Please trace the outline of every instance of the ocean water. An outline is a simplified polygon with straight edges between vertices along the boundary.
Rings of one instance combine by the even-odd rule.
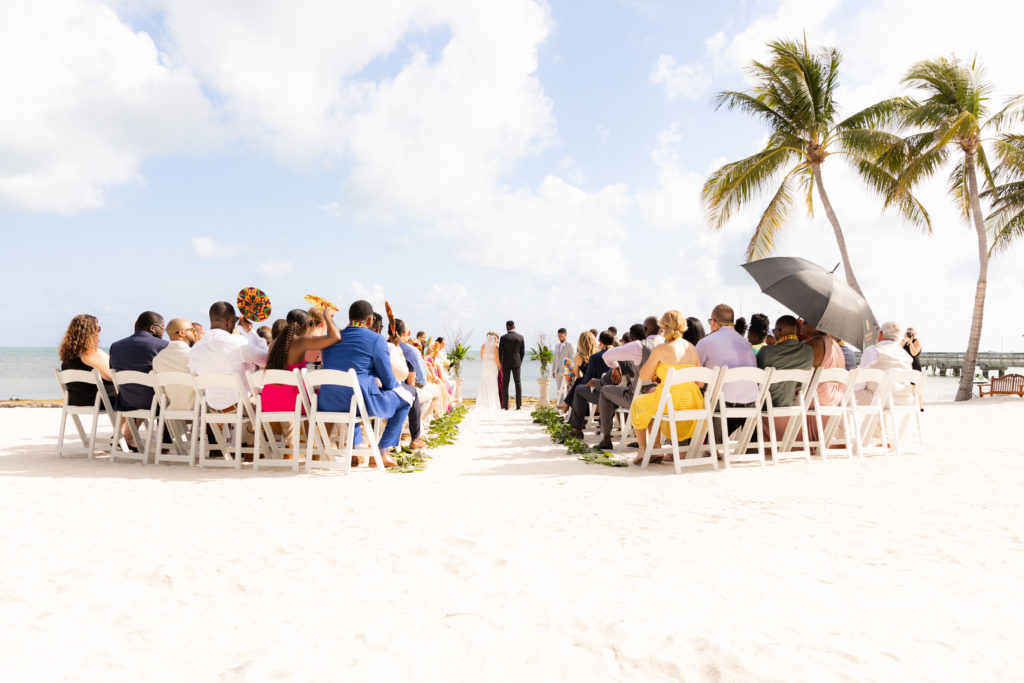
[[[60,399],[60,391],[53,374],[54,369],[60,365],[55,348],[37,347],[0,347],[0,400],[17,399]],[[952,402],[957,390],[959,378],[928,375],[924,390],[924,402]],[[464,362],[461,371],[463,379],[463,397],[475,398],[479,392],[481,365],[475,357]],[[521,372],[524,396],[536,398],[539,394],[537,380],[540,375],[540,364],[525,360]],[[550,397],[554,397],[554,383],[549,386]],[[1024,372],[1022,369],[1010,369],[1009,372]]]

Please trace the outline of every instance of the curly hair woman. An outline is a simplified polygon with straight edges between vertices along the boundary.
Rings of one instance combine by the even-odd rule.
[[[89,371],[96,370],[100,373],[107,393],[112,402],[117,396],[112,381],[108,354],[99,347],[99,334],[101,329],[96,317],[86,314],[80,314],[72,318],[58,350],[58,354],[61,361],[61,370],[82,370]],[[75,406],[92,406],[95,400],[97,391],[95,383],[74,382],[67,385],[69,404]]]

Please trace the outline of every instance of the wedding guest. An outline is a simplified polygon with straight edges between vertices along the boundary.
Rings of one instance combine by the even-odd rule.
[[[609,369],[602,357],[611,348],[615,340],[613,333],[609,331],[603,331],[599,336],[599,350],[592,354],[587,365],[587,369],[578,386],[573,393],[569,423],[573,429],[573,435],[582,438],[584,424],[589,414],[591,404],[595,405],[599,404],[600,390],[598,381]]]
[[[760,351],[765,344],[769,331],[770,320],[764,313],[756,313],[751,316],[749,328],[746,335],[748,341],[752,346],[756,354]]]
[[[319,336],[326,334],[327,328],[324,311],[318,306],[309,308],[307,313],[309,320],[308,326],[312,335]],[[316,369],[322,367],[321,354],[321,350],[317,349],[310,349],[305,354],[304,358],[308,369]]]
[[[887,321],[881,325],[877,343],[866,348],[862,354],[860,369],[903,370],[912,370],[912,360],[899,342],[903,331],[896,321]],[[914,405],[914,386],[908,382],[895,383],[891,390],[893,402],[898,405]],[[858,383],[855,389],[855,398],[858,404],[868,404],[872,402],[878,389],[876,382]]]
[[[913,328],[908,327],[901,343],[902,348],[909,354],[912,360],[912,369],[918,371],[922,371],[920,356],[923,349],[922,344]]]
[[[290,310],[284,321],[283,329],[269,346],[264,370],[285,370],[292,371],[306,368],[306,354],[312,351],[318,352],[340,340],[340,333],[333,319],[334,308],[322,312],[320,318],[324,320],[324,334],[318,334],[307,311],[298,308]],[[260,398],[262,410],[266,412],[287,412],[295,410],[300,387],[281,384],[266,384],[263,389]],[[273,431],[283,435],[286,444],[291,443],[293,424],[286,423],[271,423]]]
[[[778,318],[774,331],[777,337],[777,343],[772,346],[765,345],[757,352],[756,359],[758,368],[794,369],[809,370],[814,368],[814,352],[809,346],[800,342],[797,336],[797,319],[787,314]],[[772,404],[777,407],[787,407],[792,405],[798,386],[798,382],[783,382],[771,384],[770,389]],[[784,427],[786,418],[782,418]]]
[[[59,347],[58,354],[61,361],[61,370],[81,370],[89,372],[95,369],[102,378],[104,387],[112,406],[116,398],[116,393],[112,380],[109,357],[99,346],[99,334],[101,330],[97,318],[88,314],[79,314],[72,318]],[[69,406],[92,406],[95,401],[98,388],[95,382],[74,382],[67,385]],[[105,405],[101,402],[100,411],[106,411]]]
[[[609,326],[607,330],[612,336],[612,342],[608,347],[615,347],[619,345],[618,334],[618,329],[614,326]]]
[[[386,468],[398,465],[388,454],[390,448],[398,446],[403,426],[412,402],[408,391],[400,387],[392,372],[387,344],[383,337],[369,329],[373,321],[373,308],[366,300],[356,300],[349,308],[348,315],[350,323],[341,333],[341,340],[322,350],[324,368],[345,371],[355,369],[369,416],[386,419],[387,423],[379,442],[379,455]],[[318,404],[325,411],[347,411],[354,392],[350,387],[327,385],[321,388]]]
[[[742,336],[746,336],[747,330],[747,322],[744,317],[740,317],[735,321],[734,328],[736,332]]]
[[[607,350],[602,359],[610,369],[607,381],[602,381],[598,406],[601,438],[597,448],[606,450],[612,448],[610,437],[616,409],[620,408],[629,409],[634,395],[640,368],[647,362],[653,349],[664,341],[659,320],[653,316],[648,316],[642,325],[636,324],[630,327],[630,342],[616,348]],[[653,388],[653,383],[642,383],[641,392],[645,392]]]
[[[700,358],[694,346],[681,337],[687,326],[684,316],[678,310],[669,310],[662,317],[659,322],[665,342],[655,347],[639,371],[639,381],[650,382],[657,376],[659,382],[655,391],[638,396],[632,403],[630,419],[637,435],[639,452],[633,463],[641,465],[648,438],[653,438],[656,448],[661,436],[672,438],[669,422],[662,422],[660,433],[648,436],[647,431],[653,422],[659,404],[668,369],[683,369],[700,365]],[[670,391],[674,409],[679,410],[697,409],[703,406],[703,396],[697,383],[688,382],[671,387]],[[676,438],[681,442],[690,439],[694,431],[696,421],[678,421],[676,425]],[[662,462],[663,456],[652,456],[650,462]]]
[[[153,371],[158,373],[167,372],[180,372],[188,374],[191,349],[196,342],[194,325],[185,318],[176,318],[167,323],[166,332],[170,342],[153,358],[152,365]],[[169,385],[164,389],[169,401],[169,408],[173,410],[188,409],[194,405],[195,399],[195,391],[191,386],[175,385]]]
[[[814,352],[814,367],[843,369],[847,366],[841,347],[835,338],[816,329],[804,320],[797,320],[800,325],[798,336],[803,338],[803,343],[809,346]],[[840,405],[844,391],[844,385],[839,382],[818,382],[816,396],[819,405],[835,406]],[[815,420],[808,420],[808,437],[812,442],[818,439],[817,425]],[[823,428],[825,428],[832,417],[826,417],[823,421]]]
[[[406,385],[413,398],[407,418],[409,428],[410,448],[418,450],[426,447],[425,441],[421,438],[422,430],[422,405],[415,384],[415,374],[412,368],[412,364],[408,362],[400,347],[400,338],[397,333],[392,337],[384,336],[387,341],[391,367],[397,383]],[[383,334],[383,317],[378,313],[374,311],[372,330],[378,334]]]
[[[165,330],[163,317],[153,311],[144,311],[136,320],[134,334],[111,344],[110,351],[110,365],[112,370],[117,371],[128,370],[149,373],[153,368],[153,358],[169,344],[162,338]],[[115,410],[124,411],[146,409],[150,408],[154,395],[154,390],[149,387],[132,384],[127,384],[122,387],[115,405]]]
[[[428,382],[426,364],[420,351],[411,343],[411,335],[404,321],[396,318],[395,324],[396,332],[400,340],[400,348],[412,370],[413,376],[413,384],[417,391],[421,405],[421,416],[428,426],[432,418],[442,416],[440,388],[436,385]]]
[[[210,330],[193,346],[188,367],[197,376],[216,374],[237,374],[241,376],[243,387],[248,391],[248,382],[245,374],[250,366],[263,367],[267,361],[268,349],[266,341],[255,332],[251,322],[244,318],[239,319],[232,304],[224,301],[219,301],[210,306]],[[236,389],[215,387],[206,391],[206,399],[209,409],[220,412],[227,412],[234,409],[240,398]],[[240,325],[245,334],[234,334],[236,325]]]
[[[845,364],[845,368],[847,371],[855,369],[857,366],[857,362],[855,353],[852,348],[841,339],[837,339],[843,353]]]
[[[195,336],[195,340],[198,342],[203,338],[204,334],[204,329],[203,325],[197,322],[193,322],[193,329]]]
[[[573,400],[573,394],[581,378],[585,375],[590,358],[597,350],[597,336],[591,331],[583,331],[578,338],[576,355],[569,367],[566,376],[566,380],[569,385],[563,402],[556,407],[563,412],[569,410]]]
[[[271,339],[273,340],[277,338],[284,330],[288,326],[288,321],[285,319],[276,319],[271,327]]]
[[[683,335],[686,340],[692,344],[695,345],[707,335],[703,324],[697,317],[687,317],[687,328]]]
[[[555,380],[556,384],[556,402],[560,402],[564,396],[567,388],[564,371],[565,366],[567,361],[571,361],[575,354],[575,349],[572,343],[567,340],[567,332],[565,328],[558,328],[557,335],[558,340],[553,349],[552,376]]]
[[[748,341],[734,330],[733,323],[733,309],[725,304],[719,304],[713,310],[709,321],[711,332],[695,345],[702,366],[710,368],[725,366],[729,368],[748,367],[757,367],[756,359],[753,349]],[[727,407],[752,407],[757,398],[758,388],[755,382],[731,382],[723,386],[722,394]],[[746,418],[734,417],[727,420],[729,434],[744,424]],[[721,443],[721,422],[715,420],[716,435]]]
[[[257,330],[257,334],[263,338],[269,345],[273,340],[272,329],[270,326],[262,325]]]

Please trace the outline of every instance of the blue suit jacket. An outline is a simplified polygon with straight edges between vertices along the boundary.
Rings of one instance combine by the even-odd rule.
[[[131,336],[113,343],[110,348],[110,365],[113,370],[129,370],[147,373],[151,371],[153,358],[170,343],[165,339],[154,337],[147,329],[135,333]],[[117,396],[115,410],[149,409],[153,396],[153,390],[136,385],[126,385]]]
[[[346,371],[355,368],[369,415],[389,416],[395,408],[386,406],[383,400],[384,391],[395,389],[398,385],[391,368],[389,351],[385,337],[365,328],[349,326],[342,331],[340,341],[322,350],[323,368]],[[318,408],[330,412],[345,412],[349,410],[353,394],[350,388],[327,385],[319,391]],[[377,386],[377,378],[382,382],[382,388]]]

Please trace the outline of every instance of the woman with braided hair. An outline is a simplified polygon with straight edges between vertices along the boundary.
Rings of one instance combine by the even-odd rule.
[[[306,368],[306,352],[317,352],[339,341],[341,337],[340,332],[333,320],[333,310],[324,311],[326,334],[318,335],[310,324],[310,317],[307,312],[301,309],[293,309],[287,314],[285,327],[269,346],[266,369],[292,370]],[[261,395],[262,407],[265,412],[288,411],[294,410],[298,387],[271,384],[265,386]]]

